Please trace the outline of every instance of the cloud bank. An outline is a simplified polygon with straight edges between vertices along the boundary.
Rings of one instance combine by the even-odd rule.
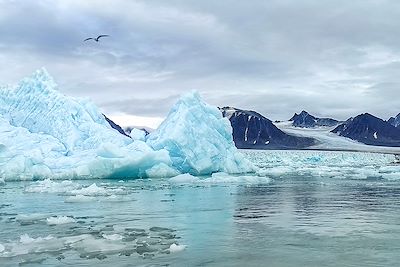
[[[331,116],[342,120],[363,112],[370,112],[385,119],[400,112],[400,104],[397,93],[400,83],[400,2],[380,0],[331,1],[309,0],[298,1],[280,0],[241,2],[230,0],[210,1],[171,0],[115,1],[76,1],[47,0],[31,1],[0,0],[0,63],[0,84],[13,83],[40,67],[45,66],[58,82],[62,91],[67,94],[90,98],[108,114],[129,114],[151,118],[164,117],[172,104],[181,93],[194,89],[198,90],[209,103],[220,106],[230,105],[245,109],[253,109],[272,119],[288,119],[294,113],[304,109],[318,116]],[[99,42],[81,42],[85,38],[100,34],[111,34]]]

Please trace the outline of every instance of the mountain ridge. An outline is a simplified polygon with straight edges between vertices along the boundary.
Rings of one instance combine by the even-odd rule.
[[[224,107],[219,108],[224,117],[228,118],[231,124],[233,137],[236,146],[239,148],[268,149],[302,149],[314,145],[315,141],[311,138],[294,136],[295,135],[290,135],[277,128],[272,122],[272,121],[255,111],[249,110],[244,110],[232,107]]]
[[[364,113],[352,118],[348,119],[347,121],[341,124],[330,132],[335,133],[341,136],[346,137],[360,142],[368,145],[383,146],[387,146],[400,147],[400,129],[395,127],[386,121],[379,118],[368,113]]]
[[[330,118],[318,118],[308,113],[308,112],[304,110],[299,114],[295,113],[288,121],[292,121],[292,125],[297,127],[310,128],[318,126],[333,126],[337,125],[340,121]]]

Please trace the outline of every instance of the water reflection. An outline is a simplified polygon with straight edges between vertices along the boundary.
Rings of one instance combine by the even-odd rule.
[[[275,184],[262,187],[251,187],[237,188],[236,205],[234,217],[236,238],[252,247],[262,248],[255,251],[246,250],[238,253],[250,264],[261,265],[267,262],[274,266],[348,266],[350,261],[355,266],[390,266],[400,259],[400,226],[398,222],[400,218],[400,185],[391,183],[383,184],[381,180],[369,181],[360,181],[337,179],[327,179],[303,176],[292,179],[276,181]],[[263,257],[263,261],[257,260]]]

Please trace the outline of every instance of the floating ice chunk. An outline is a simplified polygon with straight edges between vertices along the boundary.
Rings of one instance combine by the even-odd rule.
[[[96,183],[93,183],[93,184],[87,187],[83,187],[83,188],[70,191],[68,194],[75,195],[94,196],[109,196],[113,194],[125,194],[124,190],[122,187],[114,188],[107,188],[99,186],[98,187]]]
[[[146,142],[155,150],[159,150],[165,148],[169,153],[174,166],[182,173],[188,173],[196,175],[209,174],[218,171],[222,171],[230,173],[240,173],[251,172],[255,170],[254,166],[235,148],[232,135],[232,129],[229,120],[223,117],[220,111],[215,107],[208,105],[202,100],[197,92],[191,92],[181,97],[171,110],[166,119],[157,130],[148,135]]]
[[[199,182],[200,180],[200,179],[189,174],[180,174],[182,175],[178,175],[169,179],[169,182],[174,183],[192,183]]]
[[[153,233],[157,237],[150,237],[148,232],[143,229],[130,228],[130,230],[117,233],[113,229],[101,231],[107,231],[107,234],[101,234],[96,230],[92,229],[92,226],[87,226],[86,230],[84,234],[80,234],[80,230],[74,230],[66,236],[58,236],[32,237],[27,234],[21,235],[18,240],[13,241],[9,240],[8,243],[0,244],[0,258],[7,258],[16,257],[24,255],[49,254],[53,255],[62,252],[78,254],[81,258],[91,259],[92,258],[102,259],[107,255],[130,255],[135,252],[141,255],[146,252],[159,253],[164,253],[166,249],[169,250],[171,244],[175,243],[176,246],[172,246],[171,252],[181,251],[184,247],[176,244],[175,235],[169,233],[172,229],[154,227],[157,232]],[[135,233],[140,234],[138,237],[131,238]],[[79,235],[72,235],[75,231]]]
[[[111,253],[111,252],[115,253],[121,251],[126,248],[126,245],[121,242],[110,242],[110,240],[103,238],[96,238],[92,236],[89,236],[85,238],[72,244],[71,243],[71,247],[79,251],[86,252],[84,253],[103,252],[107,252]]]
[[[96,198],[94,197],[82,195],[74,195],[76,196],[71,196],[66,198],[65,201],[67,203],[83,203],[87,202],[96,201]]]
[[[5,185],[5,181],[3,177],[2,179],[0,176],[0,185]]]
[[[46,219],[48,215],[39,213],[34,213],[30,214],[20,214],[16,216],[16,220],[22,224],[29,224],[34,223],[38,221],[44,220]]]
[[[169,250],[172,253],[180,252],[186,249],[186,245],[178,245],[174,243],[170,245]]]
[[[105,202],[123,202],[130,201],[130,199],[128,198],[122,197],[124,196],[111,195],[106,197],[105,197],[101,199],[100,200],[100,201]]]
[[[56,182],[49,179],[46,179],[42,181],[38,181],[32,184],[25,188],[26,193],[27,192],[34,193],[64,193],[69,192],[76,189],[80,187],[80,185],[71,181],[67,181]]]
[[[195,183],[200,184],[214,184],[227,183],[250,184],[263,184],[271,182],[271,178],[252,175],[232,175],[225,173],[219,172],[221,173],[214,173],[211,177],[205,178],[200,178],[193,176],[189,174],[184,174],[173,177],[168,180],[170,183],[183,184],[191,184]]]
[[[212,177],[205,179],[204,182],[209,183],[232,183],[259,184],[264,184],[269,183],[271,182],[271,178],[267,177],[262,177],[254,175],[235,175],[237,176],[230,175],[226,173],[215,173],[211,175],[213,176]]]
[[[256,173],[262,176],[270,175],[275,176],[281,176],[285,174],[289,173],[293,171],[291,167],[289,166],[276,166],[278,167],[274,167],[263,169]]]
[[[102,237],[108,240],[114,241],[118,240],[122,240],[123,238],[124,237],[118,234],[112,234],[106,235],[108,234],[103,234]]]
[[[20,236],[20,242],[24,244],[28,244],[33,242],[34,241],[36,240],[30,237],[29,236],[28,234],[24,234]]]
[[[48,225],[57,225],[73,223],[75,222],[75,219],[71,217],[65,216],[58,216],[54,217],[50,217],[46,219]]]
[[[31,238],[28,234],[24,234],[20,236],[20,243],[25,244],[37,243],[40,242],[53,239],[54,237],[50,235],[47,236],[42,238],[42,237],[35,238]]]
[[[398,172],[396,173],[384,173],[380,174],[383,176],[381,177],[389,181],[396,181],[400,180],[400,173]]]
[[[89,186],[84,188],[71,191],[70,193],[74,195],[94,196],[99,196],[110,195],[104,187],[98,187],[95,182],[93,184]]]
[[[33,238],[26,234],[20,235],[19,241],[11,242],[7,244],[7,250],[4,250],[1,257],[13,257],[17,256],[24,255],[39,253],[52,252],[56,252],[61,250],[65,250],[67,245],[69,244],[69,240],[73,239],[77,240],[77,237],[56,238],[50,235],[45,237],[41,237]]]

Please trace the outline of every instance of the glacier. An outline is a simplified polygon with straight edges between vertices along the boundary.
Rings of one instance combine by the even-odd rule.
[[[230,173],[242,173],[255,171],[255,167],[240,154],[234,146],[228,121],[222,118],[217,109],[204,103],[198,94],[193,92],[183,96],[173,108],[165,121],[146,141],[142,138],[132,139],[112,129],[100,111],[90,100],[68,97],[59,92],[57,84],[44,68],[37,71],[31,76],[22,80],[17,86],[0,87],[0,181],[47,179],[133,178],[156,177],[172,177],[181,173],[206,174],[222,171]]]
[[[389,181],[396,181],[400,180],[400,166],[399,155],[367,152],[335,151],[307,150],[292,151],[278,150],[259,151],[253,150],[242,152],[259,168],[256,173],[260,176],[264,176],[276,179],[289,179],[300,176],[334,178],[360,180],[377,179],[381,179]]]

